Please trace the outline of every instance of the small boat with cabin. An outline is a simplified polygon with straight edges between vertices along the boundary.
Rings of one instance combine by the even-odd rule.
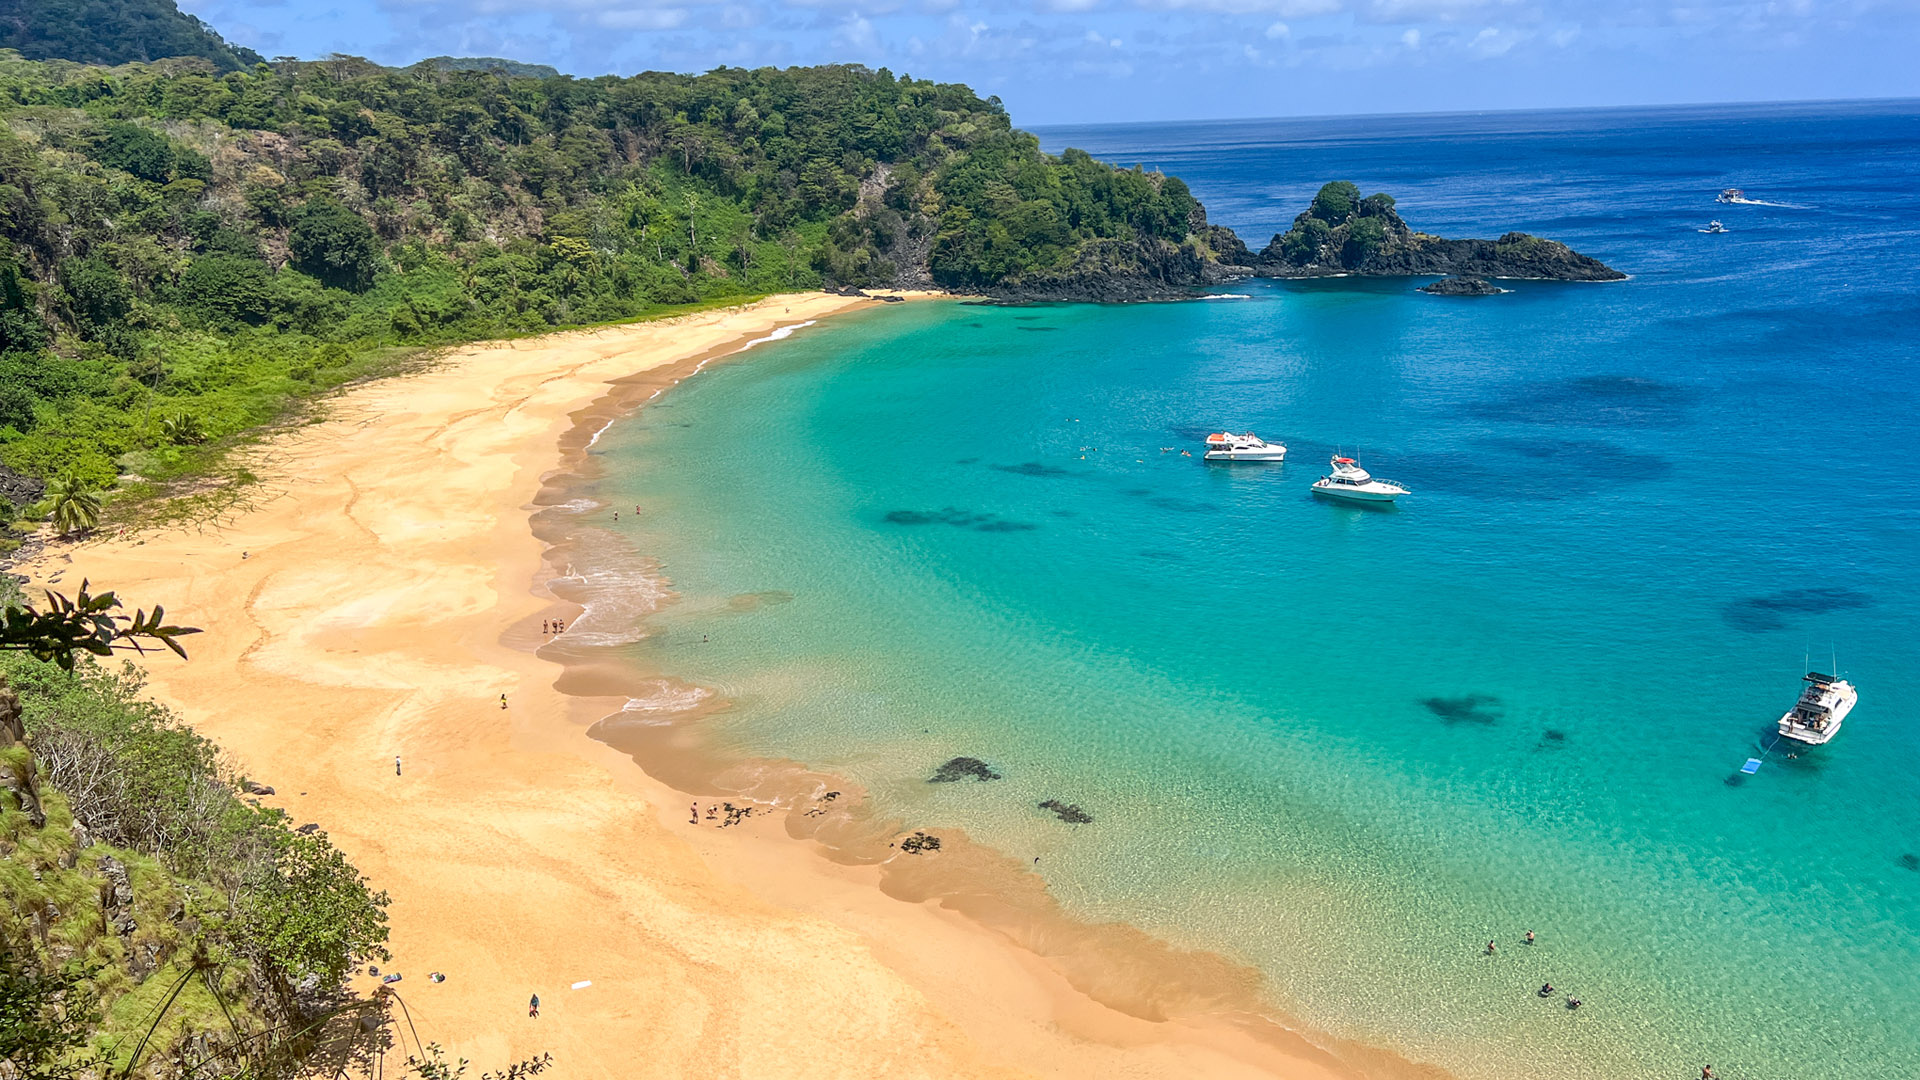
[[[1734,188],[1726,188],[1716,196],[1716,202],[1727,204],[1739,204],[1751,202],[1746,197],[1742,189]]]
[[[1283,460],[1286,453],[1286,446],[1276,443],[1268,443],[1250,431],[1241,434],[1223,433],[1210,434],[1207,438],[1204,459],[1210,461],[1278,462]]]
[[[1351,457],[1335,456],[1330,461],[1330,473],[1314,483],[1311,488],[1315,494],[1355,501],[1372,502],[1392,502],[1399,496],[1409,494],[1409,490],[1394,482],[1373,477]]]
[[[1806,685],[1799,700],[1779,721],[1778,733],[1781,737],[1812,745],[1826,744],[1837,735],[1845,718],[1857,702],[1857,691],[1850,683],[1837,677],[1810,671],[1804,678]]]

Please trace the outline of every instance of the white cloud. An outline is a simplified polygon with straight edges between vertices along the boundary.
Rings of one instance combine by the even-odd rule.
[[[1277,21],[1266,27],[1265,36],[1270,40],[1281,40],[1286,38],[1291,34],[1291,29],[1286,22]]]
[[[843,48],[861,56],[867,56],[876,52],[880,47],[879,37],[871,21],[857,13],[847,16],[834,36],[833,45]]]
[[[1485,59],[1504,55],[1521,42],[1527,39],[1530,35],[1495,27],[1486,27],[1479,31],[1468,44],[1468,51],[1477,58]]]
[[[1421,41],[1421,31],[1417,28],[1410,28],[1401,35],[1401,43],[1408,49],[1418,49]]]
[[[677,28],[685,22],[687,15],[685,10],[676,8],[656,9],[619,9],[601,12],[595,18],[596,24],[610,29],[656,31]]]
[[[1343,9],[1344,0],[1137,0],[1142,7],[1176,10],[1190,10],[1229,14],[1272,14],[1287,18],[1303,18],[1335,13]]]

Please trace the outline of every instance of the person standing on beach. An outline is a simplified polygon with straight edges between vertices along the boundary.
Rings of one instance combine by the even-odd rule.
[[[529,1012],[529,1017],[538,1019],[539,1014],[539,999],[536,993],[530,997]]]
[[[401,768],[401,757],[397,754],[394,759],[395,773],[397,777],[402,775]]]
[[[698,806],[697,802],[692,802],[690,812],[690,823],[698,825]]]
[[[503,693],[500,696],[500,707],[503,711],[508,708],[507,694]]]

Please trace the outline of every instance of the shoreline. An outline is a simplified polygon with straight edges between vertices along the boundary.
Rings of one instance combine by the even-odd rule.
[[[392,893],[392,971],[446,971],[447,984],[412,983],[407,1004],[426,1035],[485,1069],[551,1051],[557,1075],[1070,1075],[1351,1077],[1441,1074],[1363,1047],[1345,1065],[1296,1034],[1282,1038],[1212,1014],[1155,1021],[1098,1003],[1097,974],[1043,957],[1029,908],[963,910],[957,890],[863,858],[860,844],[886,839],[879,818],[758,814],[736,829],[695,831],[678,817],[684,794],[613,746],[582,736],[627,700],[602,681],[632,674],[545,656],[537,627],[565,601],[546,587],[553,554],[541,517],[604,428],[702,366],[793,327],[876,303],[865,299],[802,293],[668,320],[454,349],[433,369],[350,388],[322,421],[269,439],[271,495],[206,531],[178,529],[46,550],[25,566],[37,585],[72,568],[143,606],[162,602],[179,621],[202,626],[190,661],[144,658],[152,694],[222,746],[246,773],[281,790],[263,802],[322,825],[372,883]],[[1220,1003],[1203,978],[1247,987],[1216,957],[1188,998]],[[937,862],[1011,863],[983,848],[958,843]],[[542,994],[543,1020],[524,1021],[527,993]],[[1129,927],[1136,943],[1190,959]],[[1037,876],[1012,868],[1047,905]]]

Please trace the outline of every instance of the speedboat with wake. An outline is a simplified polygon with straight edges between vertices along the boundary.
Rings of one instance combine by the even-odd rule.
[[[1747,198],[1743,190],[1736,188],[1726,188],[1716,196],[1716,202],[1724,204],[1750,204],[1754,201]]]
[[[1728,232],[1723,223],[1716,219],[1709,222],[1707,226],[1699,231],[1710,234],[1718,234]]]
[[[1354,457],[1334,456],[1330,463],[1330,473],[1314,483],[1311,488],[1315,494],[1361,502],[1393,502],[1397,497],[1409,494],[1409,490],[1396,483],[1374,477],[1358,465]]]
[[[1778,733],[1781,737],[1812,745],[1822,745],[1832,740],[1838,733],[1845,718],[1857,702],[1857,691],[1850,683],[1837,677],[1810,671],[1804,678],[1805,686],[1799,700],[1779,721]]]
[[[1286,446],[1276,443],[1268,443],[1251,432],[1241,434],[1221,433],[1210,434],[1207,438],[1204,459],[1210,461],[1278,462],[1283,460],[1286,453]]]

